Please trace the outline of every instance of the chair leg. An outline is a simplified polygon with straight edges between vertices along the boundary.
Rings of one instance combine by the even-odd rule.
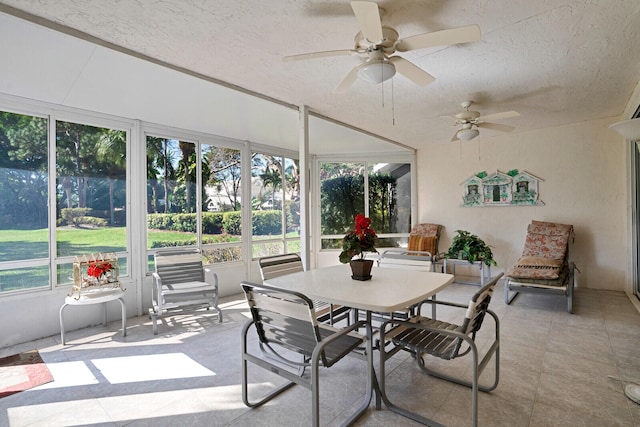
[[[214,303],[213,307],[217,310],[219,323],[222,323],[223,321],[223,316],[222,311],[219,307],[218,305],[219,303],[219,294],[217,289],[216,292],[214,299]]]
[[[506,305],[509,305],[513,300],[519,293],[520,292],[514,291],[512,295],[510,295],[510,290],[509,285],[510,281],[508,277],[507,277],[504,282],[504,300]]]
[[[573,269],[572,269],[570,273],[570,277],[568,278],[567,287],[567,310],[569,314],[573,314],[573,298],[574,294],[575,276]]]
[[[154,309],[153,307],[149,309],[149,315],[152,321],[153,336],[158,334],[158,328],[157,323],[158,317],[157,313]]]
[[[379,371],[380,373],[378,381],[379,386],[380,396],[386,407],[391,411],[413,420],[421,424],[436,427],[444,427],[444,426],[430,419],[397,405],[390,400],[386,393],[386,388],[385,383],[386,379],[386,375],[385,371],[386,361],[402,349],[402,347],[394,347],[387,352],[383,343],[384,337],[384,331],[381,327],[380,347],[379,350],[380,354]]]
[[[257,359],[247,352],[247,331],[253,324],[253,322],[247,322],[243,328],[242,335],[242,398],[243,402],[247,407],[254,408],[263,404],[295,385],[296,383],[292,381],[288,381],[281,385],[271,390],[255,402],[251,402],[249,398],[248,385],[248,362]]]
[[[464,381],[458,378],[443,374],[426,367],[422,353],[416,354],[416,359],[421,370],[432,376],[471,388],[472,390],[472,426],[477,427],[478,423],[478,391],[488,392],[496,389],[499,381],[499,321],[496,314],[488,310],[488,313],[493,317],[496,323],[496,336],[492,345],[488,350],[480,362],[478,364],[478,351],[473,340],[468,337],[464,338],[466,344],[470,346],[470,350],[473,360],[473,376],[471,382]],[[392,411],[400,414],[422,424],[432,426],[442,426],[430,419],[398,406],[391,402],[386,394],[385,387],[385,362],[393,355],[399,351],[403,347],[396,347],[387,352],[383,346],[380,347],[380,389],[382,399],[387,407]],[[488,363],[493,356],[495,363],[495,371],[493,384],[489,386],[479,386],[479,378]],[[384,331],[382,331],[381,340],[384,339]]]
[[[496,342],[492,348],[478,365],[478,353],[477,348],[473,344],[471,351],[473,362],[472,382],[468,382],[431,370],[425,366],[422,355],[417,355],[418,364],[423,371],[432,376],[471,388],[472,396],[472,426],[477,427],[478,423],[478,391],[488,392],[493,390],[497,387],[499,378],[499,347]],[[485,365],[488,360],[486,359],[492,355],[495,349],[495,372],[494,383],[490,386],[479,386],[479,377]]]

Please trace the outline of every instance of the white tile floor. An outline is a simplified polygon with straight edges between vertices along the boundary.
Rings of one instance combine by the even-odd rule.
[[[214,316],[206,312],[174,317],[160,327],[159,336],[152,335],[150,319],[144,317],[129,319],[127,337],[121,337],[119,321],[67,333],[67,346],[61,346],[58,335],[0,350],[0,357],[31,349],[38,349],[54,376],[55,382],[0,399],[0,426],[20,427],[25,426],[292,426],[309,425],[310,394],[305,388],[295,387],[261,408],[249,409],[242,404],[240,386],[240,330],[247,318],[246,306],[239,295],[223,299],[224,323],[218,323]],[[609,376],[640,383],[640,315],[623,292],[577,289],[573,315],[567,314],[565,299],[558,296],[523,294],[507,307],[502,300],[502,284],[498,284],[491,307],[501,318],[501,357],[500,384],[494,392],[480,394],[480,426],[640,426],[640,407],[625,397],[622,384]],[[387,370],[387,387],[389,395],[447,426],[470,426],[470,391],[463,387],[425,376],[406,353],[396,355]],[[321,386],[323,391],[321,419],[323,425],[338,425],[362,398],[364,364],[360,360],[349,358],[323,373]],[[400,426],[417,424],[385,409],[378,411],[372,407],[356,424],[364,426]],[[438,297],[443,300],[465,301],[478,288],[455,283]],[[279,378],[253,369],[256,391]],[[467,368],[466,360],[449,363],[454,371],[464,372]]]

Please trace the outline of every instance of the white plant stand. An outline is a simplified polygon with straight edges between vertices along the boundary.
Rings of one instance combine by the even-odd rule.
[[[77,306],[96,304],[103,304],[104,313],[103,316],[103,324],[106,325],[107,321],[107,302],[117,300],[120,302],[122,313],[122,337],[126,336],[126,305],[124,299],[124,295],[126,291],[120,288],[113,289],[84,293],[77,298],[73,296],[66,296],[64,304],[60,307],[59,316],[61,332],[61,337],[62,345],[65,345],[65,335],[64,320],[63,316],[65,308],[70,305]]]
[[[455,273],[456,265],[465,265],[469,266],[472,265],[478,268],[480,272],[480,281],[478,282],[461,281],[454,278],[455,283],[467,284],[483,286],[491,280],[491,266],[487,266],[483,261],[476,261],[471,264],[468,260],[458,259],[444,258],[443,269],[443,273],[448,273],[448,265],[452,265],[452,273],[455,278]]]

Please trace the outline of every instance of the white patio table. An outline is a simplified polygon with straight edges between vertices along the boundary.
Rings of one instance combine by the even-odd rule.
[[[263,282],[271,286],[302,293],[311,299],[351,307],[366,312],[367,336],[371,340],[373,336],[371,317],[372,312],[383,313],[390,313],[398,311],[430,298],[453,282],[454,276],[449,274],[407,269],[385,268],[374,268],[372,272],[372,279],[367,281],[352,280],[350,266],[345,264],[290,274],[266,280]],[[376,409],[380,409],[381,403],[379,387],[374,370],[371,390],[368,390],[370,402],[374,392],[376,395]]]

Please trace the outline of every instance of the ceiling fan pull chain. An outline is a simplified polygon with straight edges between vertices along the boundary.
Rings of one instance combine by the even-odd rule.
[[[391,91],[392,111],[392,126],[395,126],[395,106],[394,87],[394,79],[391,79]]]
[[[380,84],[381,88],[382,106],[383,109],[385,107],[384,98],[384,82],[383,80]],[[383,73],[383,66],[381,62],[380,64],[380,74],[382,77]]]

